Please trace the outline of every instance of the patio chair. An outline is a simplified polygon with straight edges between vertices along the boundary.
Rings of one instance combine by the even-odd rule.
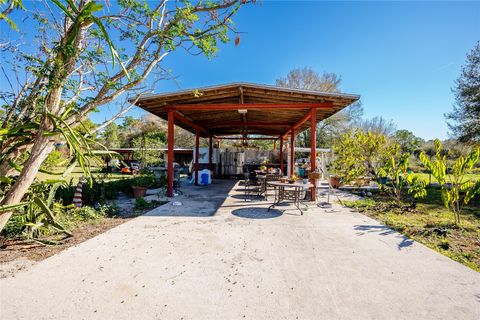
[[[281,174],[267,174],[265,178],[265,183],[264,183],[262,192],[264,195],[266,200],[268,200],[268,192],[269,190],[273,190],[273,188],[268,186],[268,182],[275,181],[279,181],[282,176]]]
[[[244,201],[250,200],[254,197],[256,197],[261,196],[262,192],[261,186],[259,186],[256,180],[250,178],[250,174],[248,173],[244,173]]]

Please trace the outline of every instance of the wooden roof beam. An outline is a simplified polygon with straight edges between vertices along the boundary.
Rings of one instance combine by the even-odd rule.
[[[206,129],[201,126],[198,125],[188,119],[184,116],[179,113],[180,112],[175,112],[174,115],[175,118],[186,125],[205,134],[209,136],[212,135]]]
[[[272,104],[259,104],[255,103],[247,104],[202,104],[184,104],[172,106],[168,106],[163,108],[165,111],[200,110],[198,111],[213,110],[224,110],[255,109],[298,109],[325,108],[329,109],[333,107],[333,103],[329,102],[325,102],[323,103],[302,103]]]
[[[243,140],[246,138],[244,137],[239,137],[219,136],[215,136],[216,139],[227,140]],[[245,139],[250,140],[276,140],[279,138],[277,137],[248,137]]]
[[[205,126],[210,128],[223,127],[239,127],[243,126],[258,127],[291,127],[291,123],[283,122],[273,122],[251,121],[247,121],[245,122],[241,121],[222,121],[224,122],[205,123]]]
[[[305,115],[305,116],[301,118],[298,122],[287,130],[282,136],[282,138],[285,138],[288,134],[290,132],[293,130],[295,130],[301,126],[307,121],[310,119],[311,112],[311,108]]]

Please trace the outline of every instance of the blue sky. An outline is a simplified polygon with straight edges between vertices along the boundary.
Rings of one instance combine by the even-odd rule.
[[[243,8],[234,19],[238,30],[246,33],[241,35],[241,43],[237,48],[232,43],[221,47],[217,58],[210,60],[203,57],[193,57],[180,53],[170,56],[167,63],[177,77],[176,82],[160,82],[156,89],[157,93],[174,90],[237,81],[244,81],[271,84],[294,68],[309,66],[320,72],[325,71],[334,72],[342,76],[342,91],[361,95],[366,117],[380,116],[394,121],[400,129],[407,129],[426,139],[447,137],[448,130],[443,114],[451,110],[454,99],[451,89],[465,61],[466,55],[480,38],[480,2],[321,2],[263,1],[263,3]],[[103,115],[97,114],[92,118],[99,122]]]
[[[448,129],[443,115],[451,110],[454,99],[451,89],[465,61],[466,55],[480,38],[480,2],[383,2],[263,1],[259,4],[243,7],[234,18],[238,30],[243,32],[240,45],[236,47],[231,43],[221,46],[217,57],[210,60],[200,56],[194,57],[181,52],[174,53],[165,60],[164,66],[171,69],[178,80],[158,82],[155,93],[239,81],[273,84],[277,78],[284,76],[293,68],[309,66],[318,71],[335,72],[342,77],[341,91],[361,95],[366,117],[381,116],[396,123],[399,129],[408,129],[424,139],[446,138]],[[101,122],[115,110],[112,106],[90,116],[96,122]],[[137,109],[131,113],[138,115],[142,113]]]

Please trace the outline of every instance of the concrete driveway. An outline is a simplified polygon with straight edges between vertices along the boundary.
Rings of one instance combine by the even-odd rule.
[[[242,188],[228,181],[217,181],[215,185],[204,189],[189,187],[184,189],[186,195],[174,199],[182,202],[182,207],[168,204],[37,264],[14,277],[0,280],[1,298],[0,319],[453,319],[480,319],[480,274],[394,232],[367,217],[338,207],[331,213],[317,208],[308,210],[303,217],[289,207],[279,207],[282,211],[265,212],[266,202],[244,202],[239,194]]]

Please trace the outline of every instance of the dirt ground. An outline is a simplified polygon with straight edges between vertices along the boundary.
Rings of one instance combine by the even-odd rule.
[[[28,268],[36,262],[43,260],[64,250],[70,247],[75,246],[106,231],[115,227],[129,220],[129,218],[105,218],[99,221],[94,221],[86,224],[76,229],[72,230],[74,236],[60,240],[60,243],[55,245],[46,245],[33,240],[17,239],[6,239],[3,243],[0,249],[0,278],[5,278],[13,276],[17,272]]]

